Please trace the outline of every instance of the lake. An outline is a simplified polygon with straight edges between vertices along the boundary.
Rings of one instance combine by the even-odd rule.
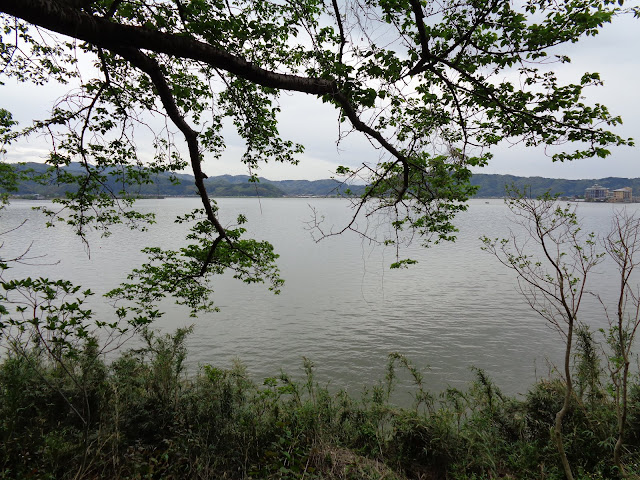
[[[166,304],[166,313],[155,326],[167,332],[193,323],[195,331],[188,340],[190,369],[206,363],[225,367],[238,357],[256,379],[278,374],[281,369],[299,376],[304,355],[316,364],[318,381],[354,391],[383,377],[387,354],[400,351],[425,372],[425,382],[435,392],[449,385],[461,387],[472,377],[470,366],[482,367],[506,393],[524,392],[537,377],[548,376],[552,364],[560,361],[563,352],[562,339],[530,308],[516,289],[515,276],[492,256],[481,250],[480,236],[500,237],[509,234],[508,210],[501,200],[474,200],[456,222],[460,230],[457,241],[425,249],[415,244],[402,253],[420,262],[406,270],[389,270],[396,250],[373,245],[352,233],[315,242],[306,228],[314,207],[331,224],[342,227],[349,217],[348,201],[341,199],[272,199],[224,198],[218,200],[223,223],[232,223],[238,213],[247,215],[250,235],[270,241],[281,256],[278,262],[286,285],[277,297],[258,284],[249,286],[225,276],[216,281],[214,299],[222,311],[190,318],[184,309]],[[6,231],[27,220],[21,228],[2,236],[4,259],[23,250],[33,241],[30,253],[34,266],[20,265],[10,271],[12,277],[39,276],[68,279],[101,294],[123,282],[125,274],[145,259],[139,250],[145,246],[175,247],[181,244],[185,228],[172,222],[176,215],[199,206],[198,198],[168,198],[139,201],[139,210],[156,212],[158,222],[145,233],[118,228],[109,239],[90,234],[90,250],[66,227],[45,228],[42,216],[31,208],[46,202],[15,200],[2,215],[0,231]],[[586,230],[607,233],[615,206],[608,204],[580,204],[578,210]],[[605,296],[615,294],[616,277],[610,265],[602,265],[590,286]],[[582,312],[582,319],[596,328],[607,325],[601,306],[590,297]],[[91,304],[99,318],[114,318],[113,308],[97,295]]]

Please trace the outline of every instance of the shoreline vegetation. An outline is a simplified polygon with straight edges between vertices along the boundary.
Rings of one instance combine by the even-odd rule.
[[[357,197],[364,193],[365,185],[347,185],[335,179],[313,180],[287,180],[273,181],[260,177],[258,182],[251,182],[249,175],[221,175],[207,178],[204,183],[208,193],[213,197],[330,197],[334,196]],[[590,179],[574,180],[494,174],[474,174],[471,178],[471,185],[477,186],[478,190],[471,198],[504,198],[505,185],[512,185],[521,190],[526,189],[531,196],[536,197],[548,193],[566,198],[584,198],[585,190],[596,183],[611,190],[630,186],[634,192],[640,192],[640,178],[609,177],[600,179]],[[57,183],[55,175],[51,178],[46,175],[47,165],[30,162],[25,164],[10,164],[17,166],[16,171],[27,171],[37,179],[21,181],[10,196],[20,199],[48,199],[63,196],[73,185]],[[130,193],[132,198],[156,198],[190,196],[197,196],[193,176],[185,174],[174,174],[174,180],[169,173],[154,175],[153,183],[138,185]],[[78,164],[72,164],[67,169],[71,174],[82,174],[82,167]],[[114,184],[111,191],[118,191],[121,187]]]
[[[201,207],[179,212],[174,221],[189,229],[176,249],[145,245],[145,262],[131,270],[124,283],[104,295],[115,307],[116,317],[96,318],[85,300],[94,293],[63,279],[2,277],[15,264],[30,261],[27,235],[17,241],[23,252],[0,261],[0,479],[386,479],[390,480],[587,479],[640,478],[640,390],[632,347],[640,326],[640,292],[631,271],[640,266],[640,218],[621,209],[601,251],[596,236],[582,231],[573,205],[556,206],[555,196],[578,197],[594,183],[472,174],[491,160],[493,147],[516,144],[541,149],[556,162],[609,157],[617,147],[634,147],[634,140],[617,134],[623,119],[586,93],[604,84],[599,73],[569,69],[571,46],[624,16],[640,17],[640,6],[623,0],[501,2],[496,0],[326,2],[113,0],[1,0],[0,83],[19,81],[18,107],[27,118],[29,87],[57,82],[68,87],[39,118],[20,127],[10,111],[0,107],[0,156],[3,160],[29,136],[43,135],[50,148],[44,164],[0,164],[0,211],[7,205],[9,194],[37,195],[56,199],[36,206],[49,226],[64,222],[87,247],[89,230],[108,236],[115,225],[142,230],[155,221],[155,213],[132,208],[138,196],[198,195]],[[318,385],[311,361],[302,363],[307,377],[295,382],[285,372],[255,384],[240,363],[229,369],[210,364],[190,378],[184,372],[186,328],[167,336],[151,330],[165,299],[187,307],[192,317],[219,308],[213,297],[215,282],[224,275],[280,294],[283,283],[273,244],[252,238],[243,212],[227,224],[213,196],[349,196],[354,208],[341,230],[325,227],[319,214],[306,224],[317,240],[349,231],[368,241],[396,248],[390,269],[407,268],[418,260],[401,257],[404,246],[415,240],[426,246],[456,239],[454,219],[472,196],[503,198],[505,184],[513,186],[515,196],[505,199],[531,238],[483,238],[483,249],[517,274],[520,290],[532,309],[560,334],[565,354],[552,378],[538,381],[522,398],[506,397],[480,369],[467,390],[449,388],[441,397],[432,394],[419,371],[401,354],[390,354],[386,376],[354,396]],[[321,143],[328,124],[351,166],[334,166],[338,180],[270,182],[255,175],[264,161],[297,166],[306,148],[280,132]],[[602,301],[608,328],[592,333],[577,317],[588,273],[605,255],[616,263],[619,286],[615,312]],[[206,177],[203,164],[237,149],[248,176]],[[629,189],[640,190],[640,180],[598,179],[598,199],[632,200]],[[140,335],[142,348],[114,351],[115,361],[107,365],[102,352],[129,336]],[[405,375],[415,404],[404,408],[393,403]],[[371,145],[366,158],[342,141],[351,133]],[[321,102],[336,113],[329,118],[315,109]],[[281,101],[282,95],[304,95],[308,101]]]
[[[245,366],[238,362],[228,369],[205,364],[195,376],[187,377],[183,369],[187,351],[184,343],[191,329],[179,329],[171,335],[142,330],[143,347],[123,352],[110,365],[103,362],[96,339],[86,338],[73,355],[62,356],[42,344],[13,341],[0,366],[1,478],[42,478],[181,479],[185,478],[338,479],[560,479],[564,476],[555,445],[549,433],[566,387],[559,377],[538,380],[523,397],[506,397],[483,371],[475,368],[475,380],[465,389],[449,388],[438,396],[431,394],[418,369],[399,353],[389,355],[385,378],[364,388],[359,396],[333,391],[315,381],[312,361],[303,359],[304,377],[296,381],[284,372],[258,383],[250,379]],[[578,479],[610,479],[619,477],[612,456],[617,433],[615,403],[607,384],[607,373],[594,351],[593,335],[585,331],[577,345],[573,366],[576,377],[568,414],[564,421],[565,451]],[[623,450],[627,475],[640,474],[640,388],[635,381],[630,389],[628,427]],[[413,405],[399,408],[393,395],[410,391]]]

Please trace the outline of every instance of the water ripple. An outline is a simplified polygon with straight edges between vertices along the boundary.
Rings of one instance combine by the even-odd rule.
[[[205,363],[227,366],[236,358],[242,359],[256,378],[277,374],[280,368],[300,375],[303,355],[315,361],[319,379],[335,386],[358,389],[383,377],[388,353],[402,352],[416,365],[425,369],[425,381],[437,390],[450,385],[460,386],[471,378],[470,366],[484,368],[502,389],[509,392],[524,391],[537,375],[548,373],[548,362],[557,362],[562,356],[562,341],[516,292],[514,276],[480,248],[479,236],[486,234],[495,237],[508,235],[507,209],[500,203],[472,202],[470,210],[457,219],[461,230],[457,242],[425,249],[411,246],[405,254],[420,261],[407,271],[388,270],[394,252],[371,246],[355,236],[345,236],[314,244],[302,222],[311,215],[307,204],[311,202],[335,224],[344,224],[349,212],[344,201],[333,199],[261,199],[261,207],[252,199],[220,199],[219,204],[225,221],[242,212],[248,216],[252,235],[270,240],[281,255],[279,264],[286,284],[282,294],[274,297],[262,286],[248,286],[227,277],[216,283],[216,295],[222,312],[189,319],[185,310],[171,305],[157,326],[168,331],[194,322],[195,332],[188,341],[192,369]],[[84,254],[76,236],[62,228],[42,230],[42,222],[31,209],[32,202],[14,202],[2,217],[4,231],[26,218],[30,221],[12,238],[6,237],[5,254],[23,245],[22,238],[36,238],[32,254],[47,254],[47,264],[60,260],[60,264],[15,267],[12,276],[43,275],[68,278],[101,294],[124,280],[125,273],[144,259],[138,250],[149,244],[167,247],[180,247],[185,228],[170,221],[177,214],[198,205],[194,199],[167,199],[141,202],[141,207],[159,214],[159,223],[147,235],[122,229],[107,239],[91,238],[91,258]],[[607,228],[613,210],[608,205],[580,205],[580,212],[591,229]],[[596,327],[606,324],[600,307],[590,299],[584,308],[584,320]],[[606,265],[597,280],[605,295],[614,293],[607,281],[613,271]],[[104,301],[96,300],[95,309],[98,315],[112,318],[113,312]]]

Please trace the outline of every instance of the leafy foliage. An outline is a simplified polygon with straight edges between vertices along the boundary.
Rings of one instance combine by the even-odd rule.
[[[148,247],[143,250],[150,257],[150,262],[135,269],[128,277],[133,283],[126,283],[106,295],[111,298],[134,302],[135,306],[118,308],[118,315],[122,319],[131,314],[137,315],[135,323],[148,324],[160,314],[154,309],[158,301],[168,295],[173,295],[177,303],[189,306],[194,317],[198,311],[214,309],[214,305],[208,294],[213,289],[208,283],[213,275],[222,275],[228,270],[233,272],[233,278],[238,279],[248,284],[269,282],[269,289],[277,294],[284,282],[279,276],[279,271],[275,264],[278,255],[274,253],[272,245],[267,242],[241,238],[246,231],[241,225],[247,222],[246,217],[240,215],[237,220],[237,228],[226,228],[226,241],[217,236],[213,225],[207,221],[205,209],[197,209],[177,219],[177,223],[192,223],[187,239],[194,242],[178,250],[164,250],[157,247]],[[217,210],[216,204],[212,202],[212,209]]]
[[[205,365],[195,375],[185,377],[186,345],[190,329],[180,329],[171,336],[143,329],[140,348],[125,352],[107,366],[98,356],[93,340],[80,340],[77,357],[59,360],[40,347],[14,344],[0,365],[0,470],[6,479],[30,476],[64,478],[90,477],[131,478],[151,477],[172,478],[310,478],[325,479],[432,478],[436,479],[503,478],[563,478],[549,433],[566,388],[561,379],[541,379],[522,398],[506,396],[482,370],[475,370],[475,380],[465,389],[449,389],[439,395],[425,390],[420,371],[400,354],[390,354],[385,378],[356,397],[318,385],[314,378],[315,366],[305,358],[303,375],[296,381],[283,372],[257,384],[239,362],[227,368]],[[596,394],[589,397],[573,396],[565,421],[567,454],[580,478],[619,478],[611,459],[616,430],[615,400],[600,386],[604,370],[594,369]],[[628,474],[639,474],[636,461],[640,452],[638,437],[632,434],[626,445]],[[400,407],[394,404],[394,394],[410,392],[416,400],[412,406]],[[629,401],[633,413],[640,408],[636,394]],[[580,367],[575,374],[581,379]]]
[[[483,166],[491,156],[489,148],[503,141],[553,146],[574,142],[575,151],[556,150],[555,161],[608,155],[612,146],[633,144],[608,130],[622,121],[601,104],[589,105],[582,99],[587,88],[603,84],[598,74],[589,71],[572,83],[562,84],[548,65],[569,63],[569,57],[553,54],[558,46],[597,34],[600,28],[628,10],[621,1],[597,0],[506,2],[493,0],[432,2],[420,1],[325,2],[318,0],[288,3],[251,0],[127,1],[9,0],[2,5],[3,31],[0,50],[4,63],[3,74],[25,82],[78,81],[81,87],[54,105],[49,117],[11,136],[47,132],[52,147],[49,161],[58,182],[70,185],[65,197],[56,200],[60,208],[47,210],[51,226],[59,216],[75,226],[79,234],[94,225],[107,233],[109,224],[123,222],[134,227],[154,219],[131,212],[132,203],[114,199],[168,171],[171,175],[189,165],[208,218],[221,238],[231,240],[209,203],[202,163],[222,157],[226,147],[224,124],[232,125],[245,147],[242,158],[254,181],[260,162],[275,161],[297,164],[304,147],[281,137],[278,130],[279,98],[282,92],[304,92],[336,107],[343,135],[356,130],[381,150],[378,159],[364,159],[361,167],[339,167],[336,173],[348,180],[361,179],[368,187],[354,204],[354,221],[344,228],[358,231],[355,216],[385,212],[398,235],[374,237],[370,240],[400,244],[417,232],[427,243],[455,239],[453,219],[476,189],[470,185],[470,167]],[[147,119],[160,113],[186,141],[186,149],[178,144],[173,130],[164,127],[153,132],[154,159],[141,157],[133,132],[150,124]],[[93,58],[97,70],[87,79],[79,74],[77,56]],[[72,174],[63,167],[79,161],[85,171]],[[72,41],[63,41],[48,32],[67,35]]]

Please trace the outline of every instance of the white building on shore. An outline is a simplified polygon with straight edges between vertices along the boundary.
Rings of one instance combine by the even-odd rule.
[[[588,201],[601,202],[605,202],[609,196],[609,189],[605,187],[601,186],[595,183],[593,186],[586,189],[585,192],[585,200]]]

